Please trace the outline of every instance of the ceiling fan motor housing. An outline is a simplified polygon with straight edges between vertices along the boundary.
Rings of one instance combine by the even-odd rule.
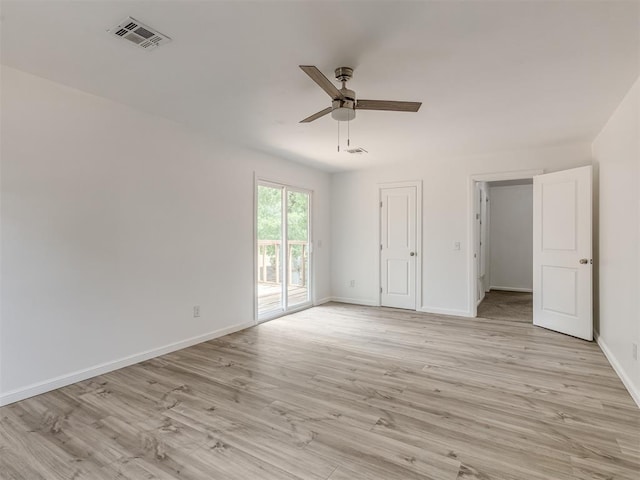
[[[356,115],[355,105],[356,105],[355,91],[343,87],[340,91],[344,98],[343,99],[337,98],[332,101],[332,108],[331,115],[333,119],[340,121],[346,121],[353,120]]]
[[[353,69],[349,67],[339,67],[335,69],[335,76],[337,80],[341,82],[345,82],[351,79],[353,75]]]

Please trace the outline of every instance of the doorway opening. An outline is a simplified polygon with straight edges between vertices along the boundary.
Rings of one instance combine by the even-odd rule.
[[[312,276],[311,247],[311,191],[270,182],[258,181],[256,189],[256,314],[259,322],[269,320],[285,314],[311,306],[311,280]]]
[[[495,272],[491,271],[489,283],[483,276],[481,253],[487,246],[482,244],[482,231],[479,219],[482,215],[479,190],[486,188],[493,182],[521,180],[533,177],[532,200],[533,205],[532,240],[532,294],[533,305],[532,324],[537,326],[591,341],[593,337],[592,264],[592,166],[589,165],[545,174],[541,172],[516,172],[499,175],[483,175],[470,177],[469,192],[469,241],[470,245],[469,308],[471,316],[477,316],[479,302],[486,291],[495,281]],[[508,250],[512,253],[517,253],[525,241],[512,238],[508,242]],[[495,201],[489,209],[489,224],[496,222]],[[518,260],[528,261],[529,254],[521,253],[511,264]],[[526,226],[521,226],[511,231],[525,230]],[[492,244],[495,240],[490,238],[487,243]]]
[[[527,171],[472,176],[470,184],[471,240],[471,275],[470,282],[471,316],[476,317],[511,320],[529,323],[533,321],[533,177],[543,171]]]
[[[478,316],[484,318],[496,318],[529,323],[533,321],[533,179],[477,182],[480,203],[478,214],[479,243],[477,248],[478,256]]]

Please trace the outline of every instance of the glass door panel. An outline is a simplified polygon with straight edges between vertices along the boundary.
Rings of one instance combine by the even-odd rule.
[[[257,277],[258,317],[284,311],[283,290],[282,286],[283,274],[283,244],[282,240],[283,226],[283,188],[263,185],[258,185],[257,194]]]
[[[309,299],[309,193],[289,190],[287,196],[287,303],[289,307],[306,303]]]
[[[311,294],[310,283],[310,192],[289,188],[285,186],[265,182],[258,185],[256,195],[257,265],[257,312],[259,321],[264,321],[278,316],[294,308],[300,308],[310,303]]]

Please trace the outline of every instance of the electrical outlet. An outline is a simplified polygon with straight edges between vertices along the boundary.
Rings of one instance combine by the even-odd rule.
[[[349,287],[354,288],[355,286],[355,280],[350,280],[349,285]]]
[[[637,343],[633,343],[632,350],[633,359],[637,361],[638,359],[638,345]]]
[[[201,306],[197,305],[193,307],[193,317],[195,318],[200,317],[200,307]]]

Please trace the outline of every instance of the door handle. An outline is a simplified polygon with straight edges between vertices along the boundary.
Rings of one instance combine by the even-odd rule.
[[[414,256],[417,254],[414,252],[410,252],[410,256]]]
[[[588,259],[584,258],[583,258],[579,260],[579,263],[582,264],[588,264]]]

